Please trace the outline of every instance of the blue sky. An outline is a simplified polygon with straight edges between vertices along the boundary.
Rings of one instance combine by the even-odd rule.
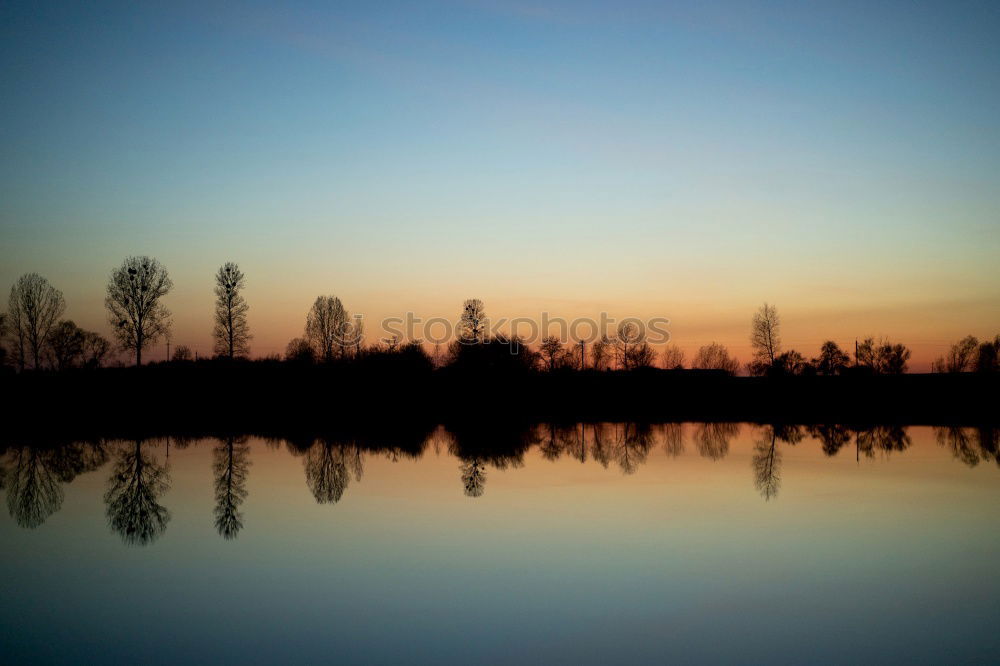
[[[179,337],[208,348],[211,273],[226,259],[245,266],[261,353],[299,333],[307,306],[318,293],[338,293],[352,309],[377,317],[412,309],[428,315],[451,314],[465,296],[481,296],[498,316],[532,315],[545,308],[569,316],[608,311],[673,318],[677,343],[693,347],[716,338],[743,347],[750,313],[763,300],[776,302],[786,318],[786,336],[810,353],[825,337],[884,334],[938,347],[963,334],[992,335],[1000,328],[1000,186],[1000,6],[995,3],[700,3],[480,2],[243,4],[7,3],[0,5],[0,284],[34,269],[63,289],[77,323],[102,328],[103,283],[124,254],[154,253],[170,268],[176,287],[170,304]]]

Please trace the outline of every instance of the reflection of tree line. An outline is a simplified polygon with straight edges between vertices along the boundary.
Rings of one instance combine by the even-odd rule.
[[[986,426],[976,428],[960,427],[947,427],[935,428],[935,435],[938,443],[951,451],[955,458],[972,467],[977,465],[981,462],[995,461],[1000,466],[1000,429]]]
[[[450,426],[432,436],[425,431],[412,439],[361,439],[343,436],[274,438],[264,440],[274,447],[284,443],[290,452],[303,458],[306,485],[319,505],[340,502],[352,478],[359,483],[363,477],[365,456],[378,455],[393,460],[421,457],[432,441],[446,440],[448,452],[460,460],[459,475],[464,494],[472,498],[484,495],[489,468],[504,470],[523,466],[525,454],[536,445],[544,459],[554,461],[564,457],[585,463],[591,460],[606,468],[614,467],[629,476],[647,462],[650,452],[660,447],[671,458],[685,453],[685,438],[693,444],[699,455],[713,461],[725,458],[741,427],[736,423],[666,424],[624,423],[579,423],[535,426],[463,424]],[[149,545],[165,532],[171,513],[160,502],[170,483],[167,459],[157,454],[155,440],[100,441],[96,440],[57,445],[25,444],[5,447],[0,458],[0,489],[5,490],[8,512],[19,526],[33,530],[61,508],[64,498],[63,486],[82,474],[111,463],[104,499],[109,526],[128,545]],[[808,426],[775,424],[756,426],[751,462],[755,487],[766,501],[776,497],[781,485],[782,447],[798,445],[807,435],[817,440],[828,457],[853,444],[856,459],[905,451],[912,444],[905,427],[886,425],[864,427],[835,425]],[[243,527],[242,505],[246,498],[251,454],[247,436],[230,436],[219,439],[212,453],[215,496],[214,521],[217,532],[226,539],[234,539]],[[1000,430],[994,427],[935,427],[936,441],[969,467],[990,460],[1000,465]],[[185,449],[194,439],[172,438],[166,442]]]

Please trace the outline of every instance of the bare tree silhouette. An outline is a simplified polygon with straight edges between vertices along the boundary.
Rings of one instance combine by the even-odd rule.
[[[975,337],[970,335],[952,345],[946,357],[940,357],[932,362],[932,371],[942,373],[958,373],[971,371],[976,369],[979,346],[979,342]]]
[[[459,340],[466,343],[475,342],[482,342],[486,336],[487,318],[483,302],[479,299],[469,299],[464,302],[458,325],[457,331]]]
[[[723,345],[714,342],[708,345],[700,347],[696,356],[692,364],[692,368],[707,370],[721,370],[735,375],[739,368],[739,362],[729,356],[728,351]]]
[[[53,327],[48,337],[45,347],[45,356],[50,366],[57,370],[64,370],[82,365],[90,368],[99,367],[110,353],[110,343],[99,334],[79,328],[74,322],[66,320],[60,322]]]
[[[240,508],[247,495],[246,484],[250,464],[247,437],[230,437],[221,440],[213,450],[213,466],[216,504],[214,510],[215,526],[219,534],[227,540],[236,538],[243,525],[243,518]]]
[[[546,336],[542,341],[540,347],[541,354],[549,371],[555,370],[558,362],[564,351],[563,346],[558,337],[554,336]]]
[[[780,375],[801,375],[811,370],[811,366],[805,358],[800,352],[793,350],[789,350],[780,354],[775,358],[774,363],[770,366],[770,370],[775,374]]]
[[[169,478],[167,466],[160,463],[144,449],[141,440],[120,443],[115,453],[112,470],[104,498],[107,516],[111,529],[118,534],[127,545],[146,546],[163,534],[170,519],[170,512],[158,502],[169,487]]]
[[[107,339],[97,333],[85,330],[82,345],[82,361],[84,366],[90,368],[96,368],[102,366],[110,354],[111,350],[111,345]]]
[[[314,362],[316,357],[315,351],[309,342],[302,338],[295,338],[288,342],[285,353],[285,360],[298,363],[310,363]]]
[[[813,364],[818,374],[827,376],[840,374],[850,365],[850,357],[833,341],[825,341],[821,347],[819,356],[813,360]]]
[[[612,352],[618,367],[625,370],[651,366],[655,359],[655,353],[645,340],[645,335],[642,329],[634,323],[626,320],[620,323],[614,337],[610,339]]]
[[[58,370],[64,370],[75,366],[83,354],[86,333],[72,321],[61,321],[52,328],[47,340],[46,348],[52,367]]]
[[[247,318],[248,306],[241,292],[245,287],[245,275],[234,262],[227,262],[216,272],[214,292],[216,296],[215,315],[215,323],[213,331],[215,353],[232,359],[239,356],[246,356],[249,352],[249,342],[251,338]]]
[[[51,331],[65,310],[65,301],[61,292],[52,287],[45,278],[35,273],[29,273],[21,276],[11,288],[8,307],[8,325],[12,330],[14,341],[13,355],[19,370],[24,370],[30,357],[33,368],[37,369],[41,367],[42,354]]]
[[[609,367],[611,360],[611,342],[607,335],[602,335],[602,337],[594,342],[591,347],[591,360],[593,369],[598,370],[604,370]]]
[[[866,368],[874,374],[901,374],[906,372],[908,361],[911,355],[910,350],[901,344],[894,344],[884,339],[878,341],[869,337],[857,346],[856,362],[858,366]]]
[[[105,303],[109,316],[109,321],[122,349],[134,353],[137,367],[142,365],[142,351],[156,342],[170,327],[170,312],[159,302],[172,289],[172,283],[165,268],[154,258],[146,256],[127,257],[121,266],[113,271],[109,279]]]
[[[780,320],[775,307],[765,302],[753,316],[752,321],[750,342],[753,350],[754,360],[750,365],[755,374],[762,374],[768,368],[774,365],[776,358],[780,352]]]
[[[661,353],[661,358],[662,366],[666,369],[681,369],[684,367],[685,355],[684,351],[674,344],[670,344],[663,349]]]
[[[337,352],[343,352],[344,342],[349,324],[347,313],[339,298],[332,296],[318,296],[307,316],[305,331],[305,337],[314,347],[317,357],[326,362],[330,362]]]
[[[175,347],[171,360],[175,362],[187,362],[193,360],[193,354],[190,348],[186,345],[179,345]]]

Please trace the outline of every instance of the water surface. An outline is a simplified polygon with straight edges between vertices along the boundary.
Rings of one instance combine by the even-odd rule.
[[[378,663],[865,662],[870,663],[995,662],[1000,660],[1000,478],[996,429],[893,427],[870,428],[761,426],[732,424],[583,424],[512,429],[487,424],[432,431],[417,439],[223,437],[85,441],[43,446],[9,441],[2,459],[6,511],[1,515],[0,652],[3,662],[232,663]]]

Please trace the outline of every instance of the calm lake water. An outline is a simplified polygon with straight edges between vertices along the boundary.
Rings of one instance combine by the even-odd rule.
[[[488,425],[452,431],[441,427],[415,440],[221,438],[94,441],[42,447],[8,443],[2,459],[5,510],[0,517],[0,662],[13,663],[665,663],[997,663],[1000,659],[1000,472],[996,430],[927,427],[815,428],[718,424],[584,425],[509,430]]]

